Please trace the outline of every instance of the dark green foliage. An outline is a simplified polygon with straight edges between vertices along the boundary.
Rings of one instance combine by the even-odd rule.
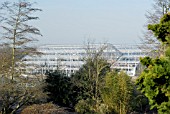
[[[140,59],[142,65],[145,65],[147,67],[151,64],[153,63],[151,63],[152,59],[153,58],[147,57],[143,58]]]
[[[99,85],[97,86],[96,81],[96,72],[97,74],[96,60],[94,63],[93,59],[88,59],[88,61],[75,73],[70,77],[68,77],[63,73],[61,71],[57,71],[52,73],[48,73],[46,81],[47,87],[46,85],[45,91],[49,92],[48,94],[51,101],[61,106],[65,106],[73,108],[73,106],[78,113],[87,114],[100,114],[119,113],[120,111],[125,114],[126,113],[130,111],[143,112],[148,107],[147,103],[148,103],[146,98],[140,94],[134,94],[134,86],[129,76],[128,76],[124,73],[120,73],[120,74],[115,71],[110,71],[110,66],[106,61],[102,59],[98,59],[98,68],[100,72],[98,72],[98,83]],[[98,89],[97,100],[96,98],[96,85]],[[155,61],[158,62],[160,61]]]
[[[151,108],[157,107],[159,109],[157,110],[162,110],[163,105],[166,103],[170,102],[170,83],[170,61],[164,58],[160,58],[162,59],[154,59],[151,61],[153,64],[149,66],[149,67],[144,70],[140,76],[137,81],[138,89],[142,91],[146,96],[149,100],[151,106],[152,106]],[[170,110],[170,109],[166,109],[167,111]]]
[[[165,14],[161,19],[159,24],[148,25],[148,29],[153,31],[155,36],[157,37],[157,39],[164,43],[170,43],[169,40],[170,42],[170,12],[169,14]]]
[[[86,69],[86,68],[85,64],[81,69],[74,74],[72,76],[73,87],[76,91],[77,97],[77,101],[81,100],[82,99],[91,98],[93,93],[91,89],[91,85],[92,83],[88,76],[88,73]]]
[[[133,93],[133,94],[132,98],[133,96],[131,103],[130,102],[131,108],[131,109],[133,112],[144,113],[149,112],[150,111],[149,107],[150,108],[148,99],[147,99],[145,95],[141,93],[136,90],[134,90],[138,93]]]
[[[47,75],[45,91],[48,92],[49,100],[50,100],[61,106],[63,106],[74,107],[79,101],[80,100],[86,99],[90,99],[94,98],[96,90],[96,84],[98,87],[99,85],[99,84],[97,85],[96,82],[96,78],[95,78],[97,74],[96,69],[96,61],[95,63],[92,59],[88,59],[87,63],[82,66],[79,70],[70,77],[68,77],[63,73],[62,72],[57,70],[56,72],[51,73],[47,73]],[[98,72],[99,79],[98,79],[99,81],[102,80],[102,79],[106,73],[107,72],[110,70],[110,66],[106,61],[102,59],[97,59],[99,60],[97,64],[98,64],[98,68],[100,72]],[[100,96],[99,94],[97,95]],[[98,91],[99,92],[99,88]]]
[[[46,80],[45,79],[46,84],[45,91],[48,92],[49,100],[53,101],[54,102],[59,105],[64,106],[70,106],[71,102],[70,101],[70,96],[69,98],[71,86],[70,78],[68,77],[63,73],[59,71],[56,71],[52,73],[48,73]]]
[[[160,57],[160,58],[153,59],[148,57],[141,59],[141,63],[146,66],[146,67],[142,73],[141,74],[137,81],[138,89],[142,91],[141,92],[145,94],[145,95],[149,100],[150,106],[151,104],[151,109],[156,108],[158,109],[158,113],[163,114],[169,114],[170,112],[170,44],[170,13],[166,13],[162,18],[159,24],[157,24],[149,25],[148,28],[153,31],[153,32],[157,38],[158,39],[165,45],[166,44],[165,50],[165,55]]]

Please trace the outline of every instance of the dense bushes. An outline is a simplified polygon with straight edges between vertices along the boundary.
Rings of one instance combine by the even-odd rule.
[[[119,73],[115,71],[111,71],[109,70],[101,76],[99,76],[99,82],[97,98],[95,95],[96,90],[96,80],[93,72],[90,78],[87,65],[84,65],[82,68],[70,77],[64,76],[66,75],[59,71],[57,71],[53,73],[48,73],[48,75],[46,81],[47,85],[46,83],[45,91],[48,92],[49,100],[61,106],[65,106],[69,107],[73,109],[77,112],[81,114],[86,114],[84,113],[92,114],[96,113],[97,114],[105,114],[120,113],[125,114],[131,112],[139,112],[141,113],[149,111],[147,98],[140,93],[140,92],[136,90],[136,86],[133,83],[130,77],[124,73],[123,72]]]

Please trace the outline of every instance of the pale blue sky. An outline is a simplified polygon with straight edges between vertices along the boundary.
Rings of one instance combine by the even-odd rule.
[[[139,36],[141,36],[141,32],[146,21],[145,14],[147,10],[151,9],[152,0],[35,0],[38,3],[37,6],[43,9],[43,12],[37,14],[41,18],[33,24],[40,29],[43,36],[39,41],[40,44],[82,44],[89,39],[95,40],[95,42],[99,43],[106,42],[116,44],[133,43],[140,43]]]

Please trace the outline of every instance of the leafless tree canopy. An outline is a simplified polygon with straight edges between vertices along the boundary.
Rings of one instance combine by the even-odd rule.
[[[143,32],[143,38],[141,38],[143,44],[144,44],[143,48],[146,48],[152,50],[154,53],[150,55],[158,56],[164,52],[163,49],[164,51],[164,46],[158,42],[158,41],[155,37],[152,31],[148,30],[148,24],[154,24],[159,22],[160,18],[170,10],[170,0],[154,0],[154,3],[152,9],[148,11],[147,12],[145,16],[146,16],[147,20],[146,24],[144,26],[145,30]],[[159,50],[155,53],[153,50],[155,50],[155,49]],[[148,46],[151,45],[153,46]]]
[[[14,1],[10,2],[12,1],[2,3],[0,6],[0,46],[1,44],[0,53],[0,87],[0,103],[2,100],[2,106],[0,110],[0,113],[5,114],[12,114],[14,113],[20,108],[28,103],[36,101],[36,99],[42,99],[41,97],[45,96],[45,95],[42,90],[42,83],[38,81],[35,79],[29,79],[21,77],[21,64],[23,68],[24,67],[23,62],[22,64],[21,58],[27,55],[29,55],[33,53],[37,53],[36,49],[29,44],[36,41],[37,41],[36,36],[42,36],[38,28],[35,27],[31,25],[31,21],[33,21],[39,19],[35,14],[37,11],[41,11],[41,9],[37,8],[33,8],[34,3],[29,2],[29,0],[18,0]]]

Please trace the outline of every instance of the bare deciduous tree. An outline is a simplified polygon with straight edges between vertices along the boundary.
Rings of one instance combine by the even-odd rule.
[[[33,4],[25,0],[21,0],[17,2],[5,2],[2,4],[1,11],[2,16],[3,14],[3,19],[1,23],[1,27],[4,32],[3,31],[2,37],[12,49],[12,66],[11,75],[12,81],[16,73],[16,66],[17,58],[23,56],[30,54],[35,52],[35,49],[29,46],[29,43],[36,41],[37,41],[37,39],[33,37],[36,35],[41,35],[40,30],[35,27],[30,25],[30,21],[39,19],[37,18],[39,17],[33,16],[33,12],[34,13],[38,11],[41,11],[41,9],[35,8],[32,7]],[[17,51],[18,51],[22,52],[18,54]]]
[[[170,10],[170,0],[154,0],[153,6],[151,10],[147,11],[146,15],[147,21],[145,25],[144,26],[146,31],[143,32],[143,38],[141,38],[142,41],[144,45],[142,48],[146,48],[151,50],[152,51],[154,52],[150,53],[151,55],[149,56],[155,57],[160,55],[164,53],[164,49],[166,47],[164,47],[165,45],[160,44],[156,38],[155,37],[152,31],[148,30],[148,24],[155,24],[159,22],[160,18]],[[155,52],[152,50],[158,50]]]
[[[46,95],[44,93],[43,95],[42,87],[42,83],[38,81],[35,79],[28,79],[21,77],[20,76],[21,65],[25,67],[21,61],[24,56],[32,54],[37,54],[36,48],[35,48],[30,44],[33,42],[38,40],[33,36],[41,35],[39,29],[31,25],[31,21],[36,20],[39,18],[33,14],[36,12],[42,10],[38,8],[33,8],[33,3],[30,2],[26,0],[20,0],[17,2],[14,1],[10,2],[5,2],[1,4],[0,11],[1,16],[0,23],[0,30],[2,39],[1,41],[1,45],[6,46],[10,48],[8,54],[2,51],[0,54],[3,61],[1,61],[2,63],[0,67],[2,71],[0,73],[2,75],[7,75],[0,84],[0,101],[2,101],[2,105],[0,113],[5,114],[12,114],[14,113],[23,106],[27,104],[32,102],[36,102],[37,99],[40,99]]]

